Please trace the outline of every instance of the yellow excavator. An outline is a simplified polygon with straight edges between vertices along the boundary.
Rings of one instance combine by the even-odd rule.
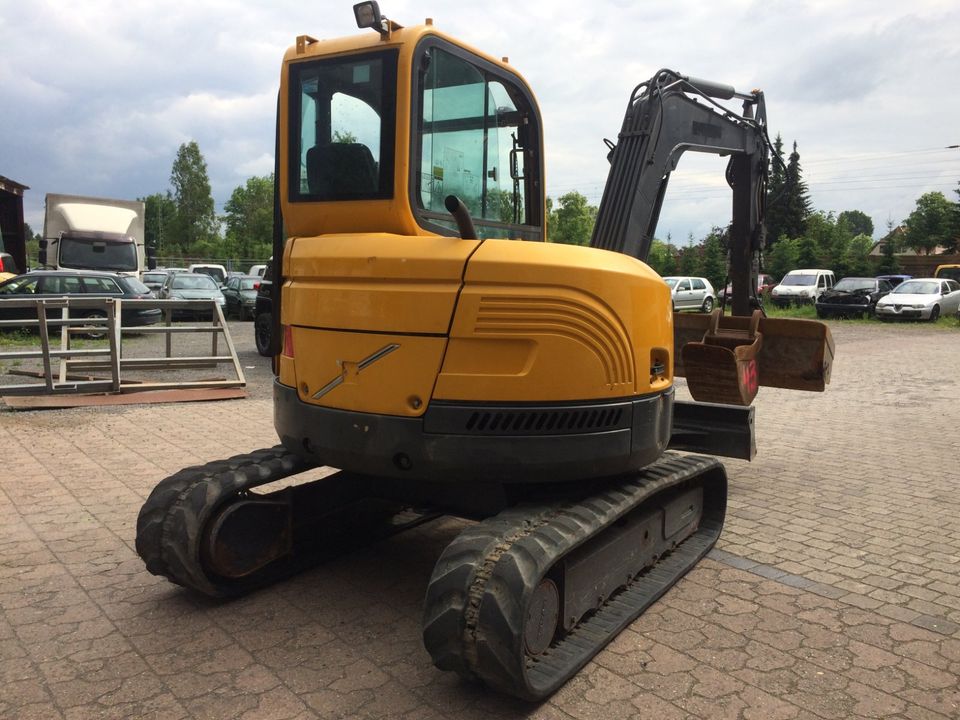
[[[375,1],[353,6],[362,35],[321,41],[301,35],[283,60],[278,106],[273,282],[274,418],[280,446],[180,471],[158,484],[139,513],[136,546],[149,571],[207,596],[235,596],[269,584],[330,555],[364,545],[445,513],[472,520],[440,556],[426,590],[422,639],[435,664],[529,701],[550,695],[702,558],[717,540],[725,516],[727,480],[720,461],[690,451],[750,459],[755,453],[752,400],[760,385],[821,391],[828,381],[834,346],[826,326],[818,322],[765,318],[755,293],[769,147],[763,95],[662,70],[633,90],[617,143],[608,142],[611,167],[590,248],[547,242],[542,120],[532,91],[512,66],[425,25],[405,28],[382,16]],[[645,262],[671,170],[686,149],[728,155],[734,209],[729,244],[733,315],[673,314],[669,287]],[[685,374],[694,402],[675,400],[674,380]],[[296,477],[320,465],[340,470],[317,481]]]

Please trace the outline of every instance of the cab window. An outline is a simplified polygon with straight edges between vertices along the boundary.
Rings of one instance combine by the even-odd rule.
[[[290,201],[389,199],[393,194],[394,134],[397,52],[392,50],[375,53],[293,64],[290,71]]]
[[[454,194],[467,207],[480,237],[542,239],[539,174],[540,170],[539,123],[532,100],[523,88],[495,66],[435,39],[423,42],[419,48],[414,131],[414,157],[411,191],[415,214],[421,225],[431,230],[448,234],[457,227],[445,208],[444,199]]]

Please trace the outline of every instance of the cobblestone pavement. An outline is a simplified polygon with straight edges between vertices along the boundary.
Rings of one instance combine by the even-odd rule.
[[[752,463],[729,461],[731,488],[727,525],[716,550],[549,701],[536,707],[502,698],[433,668],[420,640],[420,605],[432,564],[463,523],[440,521],[356,552],[244,599],[220,603],[193,596],[147,573],[133,549],[136,514],[156,482],[182,467],[274,444],[267,363],[252,350],[250,323],[233,325],[251,386],[251,398],[237,401],[0,414],[0,718],[11,718],[515,718],[732,718],[759,719],[881,717],[920,719],[960,718],[960,384],[960,329],[832,323],[838,351],[831,388],[821,395],[762,389],[757,404],[758,457]]]

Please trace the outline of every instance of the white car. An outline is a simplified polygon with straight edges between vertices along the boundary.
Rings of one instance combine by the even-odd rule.
[[[920,278],[905,281],[877,302],[875,313],[880,320],[901,319],[917,319],[935,321],[943,314],[952,314],[960,311],[960,284],[956,280],[939,278]]]
[[[835,276],[831,270],[817,269],[797,269],[789,272],[778,285],[771,289],[771,298],[774,304],[780,307],[785,307],[791,304],[807,304],[814,303],[824,291],[833,287],[835,283]]]
[[[709,314],[716,304],[716,293],[708,279],[700,277],[679,277],[671,276],[662,278],[670,288],[673,302],[673,309],[677,311],[684,310],[698,310]]]

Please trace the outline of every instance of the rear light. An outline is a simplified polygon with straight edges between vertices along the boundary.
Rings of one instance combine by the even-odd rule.
[[[256,290],[258,290],[260,286],[260,282],[255,282],[253,285],[253,289]]]
[[[287,357],[294,358],[294,349],[292,331],[292,326],[283,326],[283,347],[282,354]]]
[[[3,258],[1,256],[0,258],[0,272],[4,272],[5,271]]]

